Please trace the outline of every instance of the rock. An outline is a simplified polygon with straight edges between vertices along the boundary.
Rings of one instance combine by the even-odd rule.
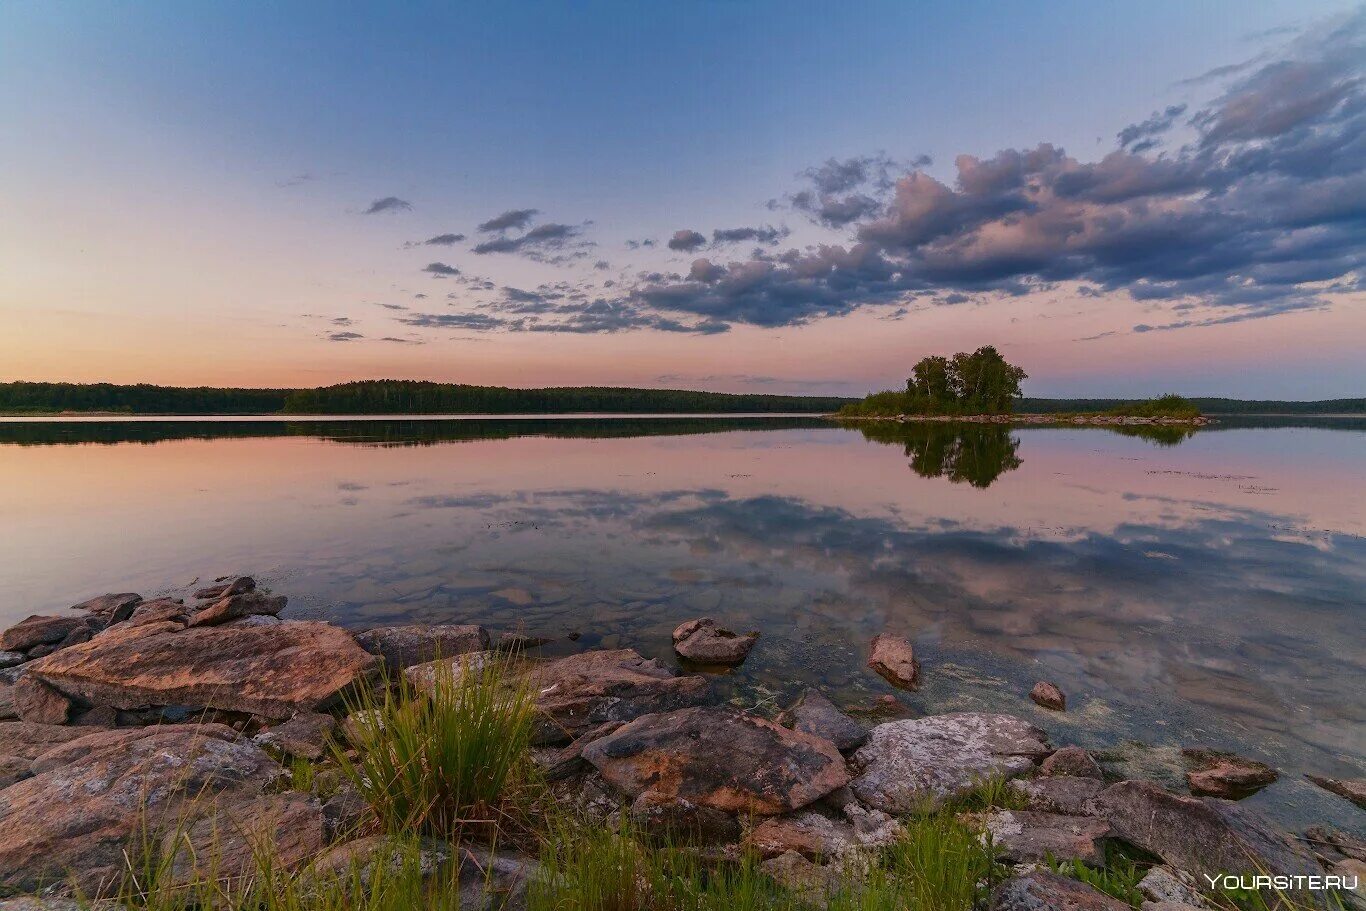
[[[433,877],[451,862],[452,850],[450,844],[434,839],[424,838],[415,845],[401,845],[377,835],[340,843],[325,851],[310,866],[306,874],[310,878],[335,879],[343,881],[353,881],[362,889],[367,889],[380,865],[392,873],[402,870],[409,864],[415,865],[423,880],[427,880]]]
[[[11,695],[16,715],[22,720],[39,724],[56,725],[65,724],[69,719],[72,708],[71,700],[44,682],[30,675],[25,675],[13,684]]]
[[[1103,780],[1103,772],[1099,764],[1089,752],[1082,748],[1073,746],[1059,749],[1042,762],[1039,773],[1046,776],[1070,776]]]
[[[917,688],[920,681],[920,664],[915,657],[912,644],[903,637],[883,633],[874,637],[871,643],[871,655],[867,665],[893,685],[908,690]]]
[[[143,600],[141,595],[134,593],[111,593],[96,597],[72,606],[72,610],[79,610],[104,618],[109,625],[120,623],[128,619],[138,604]]]
[[[88,618],[79,616],[54,616],[32,615],[0,634],[0,650],[26,652],[35,647],[60,643],[72,631],[85,626]]]
[[[681,657],[696,664],[733,666],[742,663],[757,641],[760,634],[753,632],[741,635],[719,626],[712,618],[705,617],[686,621],[674,629],[672,636],[675,652]]]
[[[1030,699],[1038,705],[1044,708],[1056,711],[1065,711],[1066,701],[1064,693],[1054,684],[1044,681],[1038,681],[1029,694]]]
[[[554,781],[566,778],[587,765],[582,756],[583,749],[591,742],[613,732],[622,726],[623,722],[607,722],[589,730],[564,747],[536,749],[532,751],[533,760],[540,768],[547,781]]]
[[[1324,826],[1316,826],[1305,830],[1304,837],[1314,852],[1333,861],[1339,859],[1353,859],[1366,862],[1366,840],[1351,834]]]
[[[468,841],[458,846],[457,857],[459,864],[459,908],[471,911],[525,911],[527,884],[541,875],[539,862],[534,859],[505,849],[497,853],[485,847]]]
[[[1201,748],[1182,749],[1183,756],[1194,766],[1187,772],[1186,779],[1191,793],[1197,796],[1210,796],[1236,800],[1249,796],[1277,779],[1278,774],[1275,769],[1263,763],[1224,752]]]
[[[24,653],[17,651],[0,651],[0,669],[10,668],[21,664],[28,660]]]
[[[1029,810],[1076,815],[1087,815],[1089,802],[1097,796],[1105,787],[1104,783],[1096,779],[1071,776],[1057,776],[1012,780],[1009,784],[1010,789],[1023,797]]]
[[[58,645],[54,644],[42,644],[33,647],[28,650],[26,654],[27,660],[32,661],[44,657],[58,650]]]
[[[249,743],[219,739],[187,726],[151,730],[132,740],[110,739],[71,762],[53,767],[7,788],[0,797],[0,887],[27,892],[70,876],[74,886],[89,896],[98,896],[115,883],[126,867],[125,852],[135,852],[144,831],[167,831],[208,803],[221,809],[260,799],[282,771],[263,751]]]
[[[90,728],[78,728],[18,721],[0,723],[0,755],[21,757],[32,760],[56,746],[88,736],[93,732]]]
[[[827,698],[814,689],[806,689],[795,704],[779,715],[778,722],[795,730],[829,740],[841,751],[856,748],[866,741],[868,732],[864,725],[844,714]]]
[[[741,826],[734,816],[713,807],[698,804],[683,798],[661,796],[658,792],[647,790],[636,797],[631,807],[631,815],[638,828],[671,844],[705,845],[733,842],[741,836]]]
[[[162,598],[151,601],[146,601],[137,605],[128,619],[121,627],[138,627],[161,623],[172,623],[182,627],[188,623],[192,612],[179,599]]]
[[[356,640],[364,650],[382,658],[390,671],[395,672],[415,665],[471,653],[489,650],[490,642],[487,631],[476,625],[437,625],[433,626],[409,625],[377,627],[356,634]]]
[[[234,628],[245,627],[255,627],[274,626],[287,622],[276,616],[261,614],[252,614],[229,622],[223,625]]]
[[[358,790],[348,782],[344,782],[335,792],[322,803],[324,829],[328,843],[336,842],[356,833],[365,819],[368,805]]]
[[[1105,858],[1105,842],[1110,833],[1110,825],[1101,819],[1034,811],[998,810],[985,815],[984,823],[986,831],[1001,853],[1002,859],[1015,863],[1043,863],[1053,860],[1079,860],[1091,866],[1103,866]]]
[[[807,811],[765,819],[746,836],[745,843],[765,858],[775,857],[789,851],[795,851],[808,858],[819,862],[826,859],[840,857],[853,851],[856,847],[854,832],[848,824],[837,822],[817,813]]]
[[[787,729],[765,719],[727,707],[695,707],[640,717],[584,748],[583,755],[613,786],[634,797],[649,790],[663,798],[680,798],[728,812],[772,815],[797,809],[848,783],[844,759],[829,741]]]
[[[1193,878],[1170,867],[1160,865],[1151,868],[1136,886],[1149,902],[1182,904],[1195,907],[1208,907],[1208,903],[1201,894]]]
[[[760,871],[786,889],[813,900],[836,889],[840,880],[840,870],[816,864],[795,851],[791,851],[760,863]]]
[[[1323,789],[1349,800],[1359,807],[1366,809],[1366,779],[1336,779],[1310,774],[1305,777]]]
[[[466,673],[480,676],[491,663],[505,660],[500,654],[492,651],[476,651],[453,657],[440,659],[410,666],[404,669],[402,673],[414,689],[431,697],[435,695],[438,681],[443,681],[454,687],[458,686]]]
[[[1165,863],[1193,874],[1257,873],[1310,875],[1319,872],[1317,863],[1303,847],[1292,844],[1271,829],[1257,814],[1233,802],[1174,795],[1153,782],[1125,781],[1108,787],[1091,804],[1096,813],[1109,821],[1117,837],[1162,859]]]
[[[336,727],[336,720],[330,715],[311,712],[300,712],[282,724],[271,727],[257,734],[253,739],[257,745],[287,755],[309,760],[319,760],[325,753],[328,738]]]
[[[1032,769],[1036,759],[1050,752],[1045,733],[1015,716],[985,713],[955,713],[881,724],[871,731],[869,741],[854,754],[854,763],[861,771],[850,786],[864,805],[892,814],[911,812],[926,803],[960,795],[992,776],[1013,776]]]
[[[23,757],[13,756],[0,756],[0,789],[6,788],[18,781],[30,776],[30,760]]]
[[[277,616],[287,604],[287,598],[282,595],[267,595],[254,591],[248,591],[223,598],[191,615],[188,622],[189,626],[211,626],[256,615]]]
[[[652,659],[645,659],[632,649],[590,651],[534,665],[526,672],[526,680],[536,694],[535,703],[539,718],[535,739],[540,744],[570,741],[598,725],[611,721],[626,722],[646,714],[668,712],[702,703],[708,695],[710,687],[705,677],[698,675],[676,676]]]
[[[293,622],[267,627],[199,627],[182,630],[170,623],[117,627],[89,642],[63,650],[29,665],[30,673],[69,696],[126,710],[151,705],[201,706],[252,713],[266,718],[287,719],[298,711],[312,711],[334,700],[342,690],[373,670],[376,660],[359,648],[347,632],[323,622]]]
[[[194,594],[195,598],[201,600],[217,600],[248,592],[254,591],[256,587],[255,580],[247,575],[230,581],[226,581],[197,590]]]
[[[187,884],[199,879],[240,877],[255,871],[260,853],[268,846],[271,862],[283,870],[295,868],[314,857],[325,847],[325,832],[321,806],[316,798],[296,792],[283,792],[243,800],[234,795],[232,799],[207,802],[195,810],[197,818],[166,833],[160,846],[167,863],[165,874],[173,884]]]
[[[0,901],[0,911],[125,911],[124,906],[104,901],[90,902],[58,896],[20,896]]]
[[[531,635],[520,632],[505,632],[501,633],[495,646],[497,651],[519,653],[554,642],[553,638]]]
[[[10,683],[0,682],[0,721],[14,720],[18,718],[18,713],[14,704],[13,695],[14,685]]]
[[[895,696],[890,694],[882,694],[872,699],[870,703],[865,703],[851,707],[847,710],[849,715],[879,720],[901,720],[917,717],[917,713]]]
[[[187,732],[196,737],[207,739],[216,739],[230,742],[237,739],[237,733],[225,725],[212,724],[188,725],[159,728],[131,728],[90,731],[67,742],[54,745],[36,756],[31,762],[30,771],[35,775],[82,762],[93,755],[112,750],[127,749],[129,745],[167,730]]]
[[[1011,878],[1002,883],[993,891],[989,905],[990,911],[1132,911],[1129,905],[1077,880],[1042,870],[1037,870],[1028,874]]]
[[[889,815],[880,811],[867,809],[854,800],[844,806],[842,812],[853,828],[856,841],[864,847],[875,848],[888,847],[897,841],[904,833],[902,826]]]
[[[1345,859],[1329,866],[1328,874],[1339,877],[1340,882],[1351,887],[1338,890],[1338,894],[1342,897],[1345,905],[1357,911],[1366,911],[1366,896],[1359,884],[1366,879],[1366,862],[1353,859]]]

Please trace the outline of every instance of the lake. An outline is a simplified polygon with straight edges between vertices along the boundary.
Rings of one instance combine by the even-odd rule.
[[[985,708],[1014,712],[1047,729],[1056,743],[1107,749],[1112,769],[1180,782],[1179,746],[1228,748],[1280,767],[1282,780],[1250,800],[1290,826],[1322,821],[1361,832],[1361,811],[1303,781],[1305,771],[1350,778],[1366,770],[1366,421],[1227,419],[1211,429],[1140,434],[1102,429],[886,424],[859,431],[810,417],[555,419],[0,421],[0,624],[54,610],[102,592],[180,593],[200,579],[247,572],[291,599],[286,617],[325,617],[347,625],[468,622],[558,638],[548,652],[625,646],[672,663],[670,632],[681,620],[705,614],[763,637],[743,667],[718,681],[724,697],[761,711],[775,711],[812,684],[851,709],[895,691],[865,667],[869,638],[885,629],[913,638],[924,667],[925,686],[902,699],[919,713]],[[1039,678],[1055,681],[1069,696],[1065,715],[1039,710],[1024,696]]]

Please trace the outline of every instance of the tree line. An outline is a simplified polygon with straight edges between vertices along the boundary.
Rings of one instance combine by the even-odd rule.
[[[993,346],[984,346],[971,353],[959,352],[950,357],[937,355],[925,357],[915,364],[904,391],[889,391],[873,394],[862,401],[842,409],[841,413],[852,416],[907,414],[1004,414],[1012,412],[1015,401],[1022,395],[1021,384],[1028,377],[1024,370],[1008,363]]]

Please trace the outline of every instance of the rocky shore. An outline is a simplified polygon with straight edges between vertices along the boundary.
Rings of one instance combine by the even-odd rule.
[[[1271,902],[1326,906],[1322,883],[1352,885],[1366,870],[1366,841],[1322,826],[1290,836],[1237,802],[1278,777],[1270,766],[1191,745],[1187,793],[1173,793],[1150,781],[1116,779],[1083,748],[1052,743],[1045,732],[1015,715],[966,711],[915,718],[891,696],[890,720],[875,724],[851,716],[813,689],[772,719],[716,702],[705,668],[741,664],[764,640],[704,616],[682,623],[672,637],[682,671],[623,647],[539,660],[530,654],[545,641],[520,630],[499,635],[474,625],[379,627],[354,633],[328,623],[280,619],[286,600],[243,578],[222,580],[183,599],[107,593],[58,616],[33,616],[0,634],[0,911],[72,909],[71,896],[113,895],[140,840],[150,831],[176,833],[169,876],[192,878],[211,838],[218,858],[216,876],[242,875],[263,842],[279,864],[303,877],[366,857],[378,844],[361,795],[337,776],[333,756],[361,744],[348,695],[367,682],[404,676],[419,694],[441,679],[512,653],[534,707],[533,755],[557,802],[610,826],[627,819],[643,832],[667,835],[712,861],[757,854],[762,873],[819,908],[830,885],[904,837],[907,818],[930,807],[951,808],[980,831],[1006,872],[982,903],[997,910],[1172,911],[1232,906],[1210,877],[1268,875],[1293,877]],[[422,848],[455,864],[464,907],[525,907],[527,887],[544,873],[530,849],[470,841]],[[885,633],[869,644],[869,672],[909,690],[935,669],[921,666],[908,640]],[[1072,868],[1105,872],[1117,850],[1142,860],[1143,874],[1127,902],[1065,872]],[[1315,778],[1324,788],[1366,809],[1366,781]],[[1065,712],[1065,695],[1042,680],[1020,699]],[[1361,908],[1363,892],[1347,890],[1344,900]]]

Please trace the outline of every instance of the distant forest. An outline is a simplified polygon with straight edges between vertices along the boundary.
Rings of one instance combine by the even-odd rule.
[[[103,412],[134,415],[289,414],[513,414],[594,412],[625,413],[825,413],[857,400],[850,398],[741,394],[607,387],[567,387],[532,389],[384,380],[349,383],[315,389],[271,389],[23,382],[0,383],[0,413]],[[1366,397],[1309,402],[1196,398],[1191,400],[1206,414],[1366,414]],[[1024,398],[1016,401],[1015,410],[1022,413],[1101,412],[1129,403],[1123,399],[1056,399]]]

